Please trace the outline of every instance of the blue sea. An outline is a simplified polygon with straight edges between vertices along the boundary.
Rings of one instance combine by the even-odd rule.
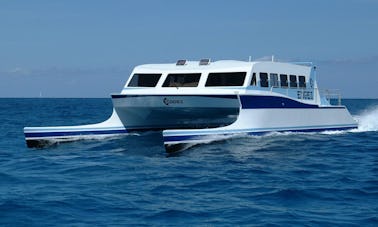
[[[250,225],[254,226],[277,225],[289,226],[294,225],[322,226],[333,225],[378,226],[378,99],[348,99],[342,101],[359,122],[359,128],[344,132],[334,131],[318,133],[272,133],[268,135],[239,137],[193,147],[170,156],[165,153],[160,132],[152,132],[100,139],[90,139],[61,144],[40,149],[30,149],[26,147],[23,134],[23,126],[36,126],[74,125],[100,122],[110,117],[112,106],[110,99],[0,99],[0,117],[1,121],[0,140],[0,226],[26,226],[161,225],[201,225],[218,226]]]

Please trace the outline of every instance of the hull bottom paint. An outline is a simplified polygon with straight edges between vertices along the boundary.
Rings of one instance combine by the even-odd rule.
[[[50,140],[36,140],[28,139],[30,140],[26,140],[27,147],[30,148],[41,148],[52,145],[53,144],[55,143]]]

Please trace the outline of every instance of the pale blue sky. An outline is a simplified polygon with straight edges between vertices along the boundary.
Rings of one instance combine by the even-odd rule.
[[[128,1],[115,0],[99,1],[87,0],[57,1],[51,0],[37,1],[0,0],[0,97],[38,97],[41,91],[44,97],[109,97],[110,93],[120,91],[134,66],[140,64],[174,62],[178,59],[184,58],[192,60],[208,57],[214,60],[228,59],[247,60],[249,55],[256,60],[274,54],[277,59],[288,61],[311,61],[317,63],[320,85],[324,88],[340,88],[344,97],[378,98],[378,74],[376,68],[378,64],[378,0],[278,1],[269,0],[259,1],[248,0],[240,1],[191,0],[187,1],[148,1],[144,0]]]

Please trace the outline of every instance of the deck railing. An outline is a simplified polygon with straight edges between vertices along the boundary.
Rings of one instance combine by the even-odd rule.
[[[337,100],[337,105],[341,106],[341,94],[339,89],[320,89],[320,95],[325,97],[327,101],[332,105],[331,100]]]

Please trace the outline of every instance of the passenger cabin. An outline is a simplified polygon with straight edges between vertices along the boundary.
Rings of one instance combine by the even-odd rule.
[[[204,59],[200,61],[192,61],[180,60],[175,64],[154,64],[137,66],[125,86],[125,90],[136,88],[144,89],[153,88],[165,89],[180,88],[199,88],[203,89],[222,88],[228,88],[243,89],[249,91],[257,90],[260,91],[267,91],[280,93],[297,99],[310,100],[314,99],[314,77],[313,68],[309,66],[290,63],[270,62],[257,62],[229,61],[227,60],[212,62],[208,59]]]

